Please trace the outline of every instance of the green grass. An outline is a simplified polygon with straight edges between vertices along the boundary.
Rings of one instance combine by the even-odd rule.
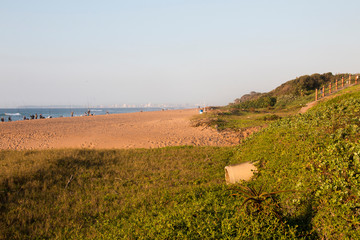
[[[0,152],[0,188],[1,210],[0,214],[1,231],[0,238],[12,238],[16,239],[31,238],[63,238],[94,237],[100,232],[106,232],[110,221],[117,230],[127,232],[119,232],[119,237],[131,234],[145,236],[145,229],[139,230],[137,225],[146,219],[151,223],[154,214],[161,214],[158,210],[172,208],[181,202],[185,196],[198,188],[202,189],[214,185],[220,185],[224,182],[223,169],[234,153],[234,149],[230,148],[198,147],[175,147],[149,150],[142,149],[105,151],[83,150],[20,151],[22,152],[8,151]],[[118,224],[124,225],[120,230]]]
[[[301,104],[297,102],[295,108],[292,104],[288,109],[280,108],[269,108],[249,110],[241,110],[228,107],[219,108],[219,109],[207,112],[203,114],[195,116],[192,120],[194,126],[203,126],[207,127],[216,128],[221,131],[224,130],[240,131],[240,132],[250,128],[261,128],[266,126],[270,123],[280,118],[295,114],[303,105],[304,107],[306,101],[301,101]]]
[[[248,216],[241,208],[242,198],[230,196],[233,190],[224,184],[224,166],[230,162],[235,153],[236,148],[200,147],[192,147],[188,146],[156,149],[116,150],[60,150],[38,151],[0,151],[0,210],[0,239],[178,239],[231,239],[238,237],[263,239],[275,236],[285,239],[289,236],[294,236],[295,226],[285,225],[268,211],[256,216]]]

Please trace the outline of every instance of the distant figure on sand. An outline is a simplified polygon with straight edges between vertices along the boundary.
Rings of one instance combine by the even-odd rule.
[[[72,110],[71,115],[72,118],[74,114],[74,113]]]
[[[90,112],[91,114],[90,109],[88,109],[87,114],[87,116],[90,116]]]
[[[35,115],[35,119],[39,118],[38,117],[37,112]]]
[[[8,118],[8,122],[11,122],[12,120],[10,115]]]
[[[1,116],[1,122],[4,122],[5,121],[3,116],[2,118]]]

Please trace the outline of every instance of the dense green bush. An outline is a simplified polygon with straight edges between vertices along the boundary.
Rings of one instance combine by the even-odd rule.
[[[254,108],[254,109],[271,107],[275,105],[276,103],[276,97],[264,96],[261,97],[255,100],[251,100],[240,103],[232,106],[233,107],[241,109],[247,109]]]
[[[281,119],[281,117],[275,114],[269,114],[265,115],[259,118],[261,120],[268,121],[272,121],[276,120]]]
[[[119,238],[134,239],[132,238],[151,239],[274,239],[287,239],[295,238],[296,234],[296,227],[292,227],[285,222],[278,219],[272,212],[267,210],[255,216],[249,215],[241,208],[242,199],[231,197],[230,192],[228,187],[223,185],[200,187],[195,187],[188,192],[181,195],[176,196],[172,199],[167,198],[167,207],[165,208],[157,205],[153,205],[139,210],[146,213],[141,214],[137,213],[129,217],[106,220],[107,228],[103,228],[104,222],[99,222],[99,229],[101,229],[101,233],[113,239]]]
[[[319,88],[326,84],[327,84],[331,81],[335,81],[336,79],[340,79],[341,77],[345,75],[346,74],[338,75],[334,75],[330,72],[328,73],[320,74],[316,73],[311,75],[305,75],[298,77],[283,84],[272,91],[271,90],[270,95],[275,96],[289,95],[300,96],[307,95],[317,88]]]

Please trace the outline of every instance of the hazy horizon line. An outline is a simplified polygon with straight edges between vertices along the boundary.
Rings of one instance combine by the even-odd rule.
[[[8,107],[0,106],[0,109],[7,109],[26,108],[77,108],[127,108],[180,108],[195,107],[204,105],[202,104],[151,104],[121,104],[115,104],[113,105],[95,105],[91,106],[81,105],[32,105],[14,106]]]

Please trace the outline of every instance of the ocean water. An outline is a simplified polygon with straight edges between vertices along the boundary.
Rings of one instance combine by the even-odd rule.
[[[28,120],[31,115],[37,114],[39,119],[40,114],[45,118],[71,117],[71,112],[73,112],[73,116],[83,116],[87,114],[88,108],[11,108],[1,109],[0,107],[0,118],[3,118],[7,122],[10,116],[12,121],[17,121],[22,120],[25,116]],[[90,108],[90,113],[94,115],[116,114],[121,113],[128,113],[144,111],[160,111],[162,108]]]

